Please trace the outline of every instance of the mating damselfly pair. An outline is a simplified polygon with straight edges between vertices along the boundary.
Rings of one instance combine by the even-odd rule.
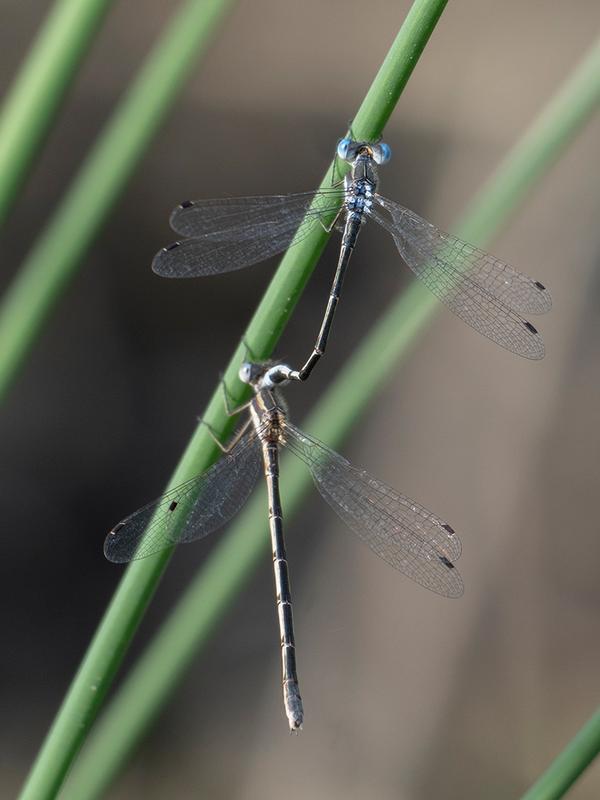
[[[106,539],[105,554],[111,561],[125,562],[204,537],[230,520],[244,503],[263,469],[267,484],[271,538],[281,642],[284,702],[291,731],[301,728],[303,713],[297,676],[290,586],[282,526],[283,515],[279,489],[279,447],[287,447],[308,466],[318,491],[347,525],[382,559],[424,587],[447,597],[460,597],[464,586],[455,565],[462,548],[453,528],[420,505],[358,469],[322,443],[292,425],[278,395],[279,388],[292,380],[305,380],[325,351],[344,276],[362,224],[372,217],[391,234],[404,261],[424,284],[464,321],[500,345],[527,358],[538,359],[544,355],[543,341],[534,326],[521,315],[546,312],[552,303],[547,288],[490,255],[439,230],[410,211],[377,194],[377,165],[390,160],[389,146],[342,139],[336,155],[352,164],[351,176],[346,177],[343,187],[292,195],[217,199],[182,203],[172,214],[171,226],[187,238],[161,250],[152,262],[154,271],[166,277],[192,277],[233,271],[270,257],[303,240],[321,226],[329,230],[335,225],[343,230],[341,250],[331,292],[317,341],[305,364],[296,370],[284,364],[244,362],[239,377],[255,391],[248,405],[249,417],[225,450],[225,456],[205,472],[176,488],[118,523]]]

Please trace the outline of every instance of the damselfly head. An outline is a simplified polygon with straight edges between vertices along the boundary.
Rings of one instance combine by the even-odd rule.
[[[385,164],[391,157],[391,148],[386,144],[382,142],[375,144],[367,142],[358,142],[345,137],[339,141],[337,148],[337,153],[338,157],[350,163],[354,161],[358,156],[365,155],[373,159],[376,164]]]
[[[268,364],[260,364],[249,362],[243,362],[239,370],[239,377],[242,382],[252,386],[257,385],[260,381],[268,368]]]
[[[241,381],[251,386],[257,391],[264,389],[271,389],[289,382],[292,371],[290,367],[287,365],[270,361],[259,363],[243,362],[239,371],[239,377]]]

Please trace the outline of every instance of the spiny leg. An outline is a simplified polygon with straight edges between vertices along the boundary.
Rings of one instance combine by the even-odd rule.
[[[238,406],[231,406],[231,398],[226,384],[224,375],[220,375],[220,382],[222,389],[225,409],[227,416],[231,417],[236,415],[250,407],[252,401],[249,400]]]
[[[247,340],[244,333],[240,340],[244,347],[246,352],[244,356],[244,361],[248,361],[248,356],[252,363],[256,363],[259,359],[252,349]]]
[[[251,424],[251,418],[249,417],[240,428],[225,445],[221,442],[217,434],[212,426],[204,420],[201,420],[201,424],[205,425],[211,437],[215,443],[224,454],[230,453],[231,451],[240,440]]]
[[[321,226],[326,233],[331,233],[339,218],[345,209],[343,203],[330,224],[325,224],[319,216],[318,221]]]
[[[252,401],[248,401],[236,407],[231,404],[231,398],[225,379],[225,375],[222,371],[219,375],[219,380],[223,393],[225,409],[228,416],[234,416],[249,407]],[[245,349],[245,353],[242,360],[243,362],[247,362],[249,360],[253,363],[257,363],[259,360],[248,343],[244,335],[243,334],[240,340]]]
[[[248,428],[251,422],[250,416],[239,430],[233,436],[226,445],[221,442],[219,436],[210,423],[203,419],[199,420],[207,429],[212,439],[222,452],[226,454],[236,445]],[[220,376],[220,382],[222,390],[225,410],[228,417],[234,416],[250,407],[252,401],[250,400],[237,407],[232,407],[229,402],[231,401],[223,373]]]
[[[344,183],[345,176],[341,174],[341,170],[338,170],[338,161],[340,160],[336,150],[333,161],[331,173],[330,188],[336,188]]]

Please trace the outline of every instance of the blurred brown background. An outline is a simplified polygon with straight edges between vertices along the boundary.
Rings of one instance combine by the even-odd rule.
[[[598,455],[600,444],[600,251],[597,120],[588,125],[491,249],[552,288],[555,310],[539,323],[548,348],[545,361],[532,364],[494,346],[443,310],[342,452],[452,522],[463,538],[464,599],[446,602],[397,575],[352,539],[315,492],[288,529],[301,685],[306,707],[305,731],[289,738],[280,700],[278,640],[269,557],[144,744],[111,798],[305,798],[518,798],[600,702]],[[153,252],[174,238],[167,225],[169,209],[186,197],[301,191],[315,186],[410,6],[408,1],[257,2],[239,3],[150,151],[20,377],[0,420],[2,492],[2,702],[0,795],[12,797],[20,786],[122,571],[102,560],[102,538],[115,521],[159,493],[273,271],[273,264],[198,282],[163,282],[148,269]],[[597,0],[571,2],[451,0],[385,133],[394,157],[381,174],[382,192],[446,228],[590,46],[600,26]],[[114,6],[1,241],[2,287],[7,284],[140,62],[178,3],[124,0]],[[290,389],[287,396],[298,422],[392,296],[412,280],[387,236],[369,225],[355,254],[327,357],[307,387]],[[295,362],[305,355],[316,334],[334,264],[334,241],[311,282],[278,352]],[[0,61],[6,90],[51,3],[4,1]],[[213,544],[210,540],[174,558],[127,661],[129,665],[167,613]],[[584,800],[600,795],[600,767],[594,766],[569,795]]]

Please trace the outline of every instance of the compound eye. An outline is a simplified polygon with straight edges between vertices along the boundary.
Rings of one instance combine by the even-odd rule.
[[[250,363],[244,362],[241,366],[239,370],[239,377],[242,382],[247,384],[250,383],[251,375],[252,371]]]
[[[352,140],[348,138],[344,138],[339,141],[337,148],[337,156],[344,160],[348,160],[349,151],[352,144]]]
[[[384,143],[380,143],[375,147],[373,148],[374,154],[374,159],[378,165],[383,164],[389,161],[391,157],[391,150],[390,146]]]

